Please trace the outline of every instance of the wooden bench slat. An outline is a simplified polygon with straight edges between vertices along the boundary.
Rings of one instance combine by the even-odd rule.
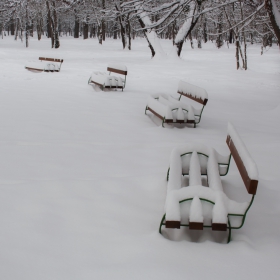
[[[203,230],[203,223],[195,222],[189,222],[189,229],[192,230]]]
[[[207,104],[208,100],[209,99],[203,99],[195,97],[193,95],[179,91],[178,92],[178,93],[197,102],[205,106]]]
[[[127,75],[127,71],[122,70],[114,68],[108,67],[107,66],[107,71],[116,73],[124,75]]]
[[[181,225],[180,221],[166,221],[165,223],[165,227],[168,228],[175,228],[180,229],[180,225]]]
[[[212,223],[212,230],[215,231],[227,231],[227,224],[221,223]]]
[[[55,62],[59,62],[63,63],[63,59],[50,58],[40,57],[39,56],[39,60],[42,60]]]
[[[230,136],[231,135],[228,135],[226,141],[227,144],[235,161],[239,171],[247,190],[249,194],[255,195],[257,190],[258,182],[257,180],[252,180],[249,176],[241,158]]]

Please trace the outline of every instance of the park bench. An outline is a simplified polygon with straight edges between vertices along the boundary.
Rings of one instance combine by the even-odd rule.
[[[147,110],[151,112],[162,120],[162,125],[164,128],[164,123],[173,124],[193,124],[194,128],[200,122],[203,110],[208,100],[208,94],[204,89],[188,83],[184,81],[179,81],[178,90],[177,92],[180,94],[179,98],[177,99],[172,96],[164,95],[166,94],[157,95],[153,95],[149,97],[145,110],[146,115]],[[182,101],[181,100],[182,95],[191,99],[203,105],[202,108],[196,108],[189,104]]]
[[[30,63],[26,66],[24,67],[28,70],[42,72],[60,72],[61,66],[63,62],[63,59],[47,58],[43,57],[39,57],[40,62],[36,62]]]
[[[167,173],[167,180],[168,180],[166,201],[164,214],[160,224],[159,232],[162,233],[162,226],[165,225],[165,228],[172,228],[189,227],[190,230],[203,230],[203,228],[212,228],[213,231],[228,231],[228,236],[227,243],[231,242],[231,229],[240,229],[244,224],[247,213],[253,202],[257,190],[258,180],[258,171],[256,165],[234,127],[229,122],[226,142],[230,150],[230,154],[226,156],[219,154],[215,149],[196,143],[187,145],[183,147],[174,149],[171,154],[170,167]],[[223,190],[222,182],[220,176],[224,176],[228,173],[231,157],[234,159],[248,193],[252,195],[251,201],[242,203],[234,201],[227,196]],[[182,175],[189,175],[189,185],[186,187],[182,187]],[[180,204],[190,202],[189,212],[181,211]],[[202,175],[207,176],[208,187],[202,185]],[[214,207],[203,208],[201,204],[208,204]]]
[[[88,84],[93,84],[98,85],[103,91],[105,88],[110,89],[118,89],[118,88],[123,90],[125,88],[126,82],[127,71],[127,67],[124,65],[109,64],[107,68],[108,74],[104,72],[93,72],[91,76],[88,81]],[[123,78],[119,76],[115,76],[111,75],[112,71],[114,73],[120,74],[125,76]]]

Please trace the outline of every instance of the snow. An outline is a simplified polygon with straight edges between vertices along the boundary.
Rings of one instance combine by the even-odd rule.
[[[186,20],[180,28],[178,33],[177,34],[174,41],[175,43],[176,44],[183,40],[184,40],[185,37],[189,30],[190,29],[193,18],[194,17],[190,17],[186,19]],[[195,4],[192,0],[189,6],[189,11],[188,16],[192,16],[195,8]]]
[[[196,151],[194,151],[191,156],[190,164],[189,177],[190,177],[189,181],[189,185],[192,186],[198,185],[202,185],[201,178],[201,170],[199,161],[198,156]]]
[[[192,222],[203,223],[202,205],[200,200],[198,196],[195,196],[192,201],[191,203],[190,212],[189,221]]]
[[[118,86],[122,87],[123,85],[123,79],[120,77],[109,75],[108,74],[103,72],[100,72],[96,71],[98,72],[93,72],[91,76],[90,81],[95,82],[102,85],[107,86]]]
[[[178,87],[178,92],[181,92],[185,94],[189,94],[193,96],[193,97],[200,98],[203,100],[206,99],[208,99],[208,95],[205,89],[199,87],[195,85],[193,85],[189,83],[182,80],[180,80]]]
[[[217,153],[213,148],[209,148],[209,155],[207,163],[207,177],[208,187],[202,186],[201,169],[198,154],[201,150],[195,151],[197,150],[192,151],[190,160],[189,177],[189,183],[187,187],[179,186],[182,175],[182,163],[180,150],[175,148],[171,154],[170,167],[169,174],[173,174],[169,177],[168,190],[165,207],[166,213],[166,221],[182,221],[182,215],[186,215],[185,211],[180,211],[180,201],[197,198],[200,199],[205,199],[214,203],[211,219],[212,223],[216,223],[227,224],[228,218],[228,214],[239,214],[244,215],[249,203],[240,203],[228,198],[224,192],[219,172],[219,168],[217,158]],[[196,201],[191,203],[189,220],[191,221],[202,222],[203,218],[201,220],[202,212],[202,206]]]
[[[154,99],[151,95],[149,98],[148,96],[147,106],[153,110],[161,116],[166,118],[164,119],[173,119],[171,108],[168,106],[167,106],[161,102],[160,102],[156,99]]]
[[[254,180],[258,180],[258,169],[255,162],[254,161],[248,151],[244,143],[238,134],[238,133],[234,127],[230,122],[228,125],[228,134],[231,138],[231,140],[234,144],[236,148],[238,153],[241,158],[250,179]]]
[[[215,150],[213,149],[212,148],[208,159],[207,168],[207,176],[209,188],[210,188],[216,191],[223,191],[223,189],[221,179],[219,173],[218,163]]]
[[[123,51],[121,41],[108,38],[100,47],[96,39],[61,38],[61,48],[50,49],[50,40],[45,37],[38,43],[35,34],[28,49],[19,41],[7,36],[0,40],[1,130],[0,184],[1,260],[0,278],[5,280],[94,279],[137,279],[165,280],[173,278],[208,279],[279,279],[278,257],[280,249],[280,226],[277,222],[280,214],[280,141],[279,121],[280,113],[280,63],[279,48],[274,46],[261,56],[259,45],[248,45],[248,71],[235,70],[235,45],[217,50],[211,42],[204,44],[202,49],[191,49],[189,41],[184,42],[181,60],[152,60],[145,39],[132,40],[132,51]],[[239,230],[232,230],[232,242],[224,245],[227,235],[206,228],[198,234],[185,229],[175,230],[163,229],[163,236],[157,232],[163,214],[167,187],[166,174],[172,149],[190,142],[215,148],[222,155],[227,157],[229,153],[226,141],[228,121],[232,122],[259,168],[259,188],[253,204],[248,213],[244,226]],[[158,92],[168,94],[176,93],[178,82],[182,79],[205,89],[209,93],[210,101],[205,107],[200,125],[196,129],[171,126],[162,127],[160,118],[145,115],[144,111],[148,96]],[[105,70],[109,62],[126,65],[129,70],[129,79],[124,91],[101,91],[87,84],[88,78],[93,71]],[[242,203],[250,200],[233,159],[228,175],[222,178],[225,193],[232,201],[226,204],[230,213],[233,200]],[[26,62],[40,56],[65,58],[60,73],[34,73],[24,69]],[[162,45],[167,51],[173,48],[172,41],[163,40]],[[183,96],[180,102],[192,102]],[[210,188],[201,187],[205,191],[213,192]]]
[[[197,109],[195,109],[190,105],[176,100],[171,96],[169,96],[165,94],[151,94],[151,96],[149,97],[147,106],[154,110],[156,112],[163,117],[167,119],[173,119],[173,121],[180,120],[180,121],[195,120],[194,111]],[[158,103],[155,102],[155,100],[159,102]],[[158,105],[158,104],[159,103],[163,105]],[[165,117],[168,116],[170,117]]]

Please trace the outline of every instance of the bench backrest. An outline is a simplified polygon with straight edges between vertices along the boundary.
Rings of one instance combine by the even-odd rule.
[[[127,69],[126,66],[122,65],[118,65],[112,64],[113,65],[108,65],[107,70],[107,71],[112,72],[119,74],[125,75],[126,77],[127,73]]]
[[[39,60],[42,60],[54,62],[58,62],[63,63],[63,59],[48,58],[43,57],[39,57]]]
[[[258,171],[255,163],[251,157],[245,146],[243,142],[240,138],[234,127],[229,123],[228,128],[228,133],[227,137],[226,142],[229,148],[237,166],[244,183],[249,194],[255,195],[257,190],[258,182]]]
[[[207,103],[208,99],[208,95],[205,89],[193,85],[181,80],[182,81],[179,81],[178,89],[178,93],[187,97],[205,106]]]

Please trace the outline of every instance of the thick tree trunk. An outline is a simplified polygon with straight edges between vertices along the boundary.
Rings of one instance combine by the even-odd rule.
[[[103,34],[102,29],[102,25],[103,27],[102,22],[99,26],[98,24],[98,33],[97,31],[98,35],[97,33],[99,44],[103,45],[102,44],[102,40],[103,42],[102,37],[103,37],[102,34]]]
[[[28,0],[26,3],[26,9],[25,13],[26,11],[25,18],[26,16],[25,29],[25,33],[26,45],[26,49],[29,45],[29,32],[28,28],[29,30],[28,21]]]
[[[74,32],[74,38],[79,38],[79,19],[77,15],[76,10],[74,10],[75,15],[75,19]]]
[[[15,34],[15,30],[14,17],[11,21],[10,27],[11,29],[11,35],[14,36]]]
[[[52,24],[52,20],[51,15],[50,6],[48,1],[46,1],[47,10],[48,20],[48,38],[51,38],[51,46],[53,49],[54,45],[54,40]]]
[[[84,22],[83,29],[83,37],[84,39],[88,39],[89,26],[88,21],[88,15],[86,18],[86,22]]]
[[[152,55],[153,58],[155,55],[156,54],[154,49],[148,38],[147,33],[146,35],[147,30],[143,28],[145,28],[145,25],[141,17],[138,15],[137,17],[140,25],[143,29],[143,32],[144,36],[146,39],[148,43],[148,45],[151,51]]]
[[[217,33],[222,33],[223,31],[223,13],[222,8],[219,12],[218,17],[217,29]],[[223,35],[221,34],[219,34],[216,39],[216,44],[217,48],[221,48],[223,45]]]
[[[265,6],[269,16],[271,24],[273,28],[275,34],[278,40],[279,45],[280,43],[280,13],[277,8],[276,4],[274,0],[266,0]]]
[[[182,26],[178,31],[176,36],[174,46],[175,44],[177,55],[180,56],[184,42],[188,35],[191,38],[191,32],[195,26],[198,21],[199,17],[198,15],[198,17],[194,18],[196,17],[189,18],[186,20]],[[196,6],[194,2],[191,2],[189,11],[189,15],[194,15],[196,11]],[[198,10],[199,12],[200,8],[198,5]],[[191,39],[191,44],[192,44],[192,40]]]
[[[59,48],[60,46],[59,36],[58,29],[58,22],[56,10],[55,1],[52,1],[53,11],[53,15],[54,19],[53,21],[54,41],[54,46],[55,48]]]
[[[104,19],[105,15],[105,12],[101,13],[103,14],[103,17],[101,21],[102,29],[102,33],[101,31],[102,35],[102,40],[105,41],[106,37],[106,24]],[[105,0],[102,0],[102,7],[105,11],[106,6],[105,4]]]

